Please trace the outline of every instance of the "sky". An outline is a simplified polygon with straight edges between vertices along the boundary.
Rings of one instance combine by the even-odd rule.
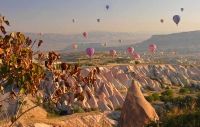
[[[200,4],[200,0],[0,0],[0,13],[7,18],[12,26],[6,27],[6,31],[11,31],[32,32],[37,33],[41,32],[46,33],[71,34],[76,33],[80,33],[99,30],[100,31],[125,32],[129,32],[153,33],[169,33],[187,31],[200,30],[200,10],[199,6]],[[172,17],[177,14],[181,16],[181,20],[178,26],[173,22]],[[164,19],[164,24],[160,23],[160,19]],[[106,5],[110,6],[109,10],[105,9]],[[99,24],[97,21],[98,18],[102,20]],[[180,8],[184,8],[184,12],[181,12]],[[72,19],[76,19],[75,23],[72,22]]]

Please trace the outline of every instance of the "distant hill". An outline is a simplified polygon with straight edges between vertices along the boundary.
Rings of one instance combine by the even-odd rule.
[[[34,48],[32,49],[37,50],[46,51],[57,50],[61,50],[69,46],[70,48],[73,44],[77,44],[102,43],[107,43],[109,47],[110,46],[120,46],[124,45],[133,44],[141,42],[145,40],[151,36],[150,34],[136,33],[117,32],[96,31],[95,31],[90,31],[92,32],[88,32],[88,35],[86,39],[82,34],[83,33],[73,34],[60,34],[48,33],[44,33],[43,36],[39,36],[39,33],[22,33],[26,35],[24,36],[29,36],[32,40],[37,39],[42,39],[43,41],[43,42],[42,46],[38,49],[36,48],[37,46],[36,44]],[[119,39],[122,39],[123,42],[121,43],[118,42]]]
[[[165,53],[169,53],[173,51],[177,51],[180,53],[199,53],[200,51],[200,31],[191,31],[189,32],[175,33],[171,34],[159,35],[154,35],[152,36],[148,39],[139,43],[135,44],[131,44],[122,42],[123,45],[114,45],[116,46],[111,45],[111,47],[108,43],[108,47],[104,47],[101,43],[92,43],[82,44],[84,43],[77,44],[78,46],[77,50],[73,52],[75,52],[86,51],[84,50],[88,47],[92,47],[95,48],[96,51],[108,51],[112,49],[114,49],[117,51],[124,51],[128,48],[127,47],[131,46],[135,48],[135,52],[141,53],[142,52],[149,52],[148,46],[151,44],[156,44],[157,46],[157,50],[155,51],[162,51]],[[73,51],[72,46],[73,45],[70,45],[68,46],[62,50],[58,51],[61,52],[69,52]]]
[[[147,49],[150,44],[156,44],[157,46],[157,51],[162,51],[166,52],[177,51],[181,53],[199,53],[200,51],[200,31],[192,31],[188,32],[176,33],[164,35],[154,35],[150,38],[148,40],[144,41],[141,43],[135,44],[135,45],[139,51],[145,51],[145,49]]]

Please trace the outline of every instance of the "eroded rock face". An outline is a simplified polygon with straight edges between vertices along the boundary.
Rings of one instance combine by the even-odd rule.
[[[132,84],[131,85],[128,90],[128,91],[123,107],[119,121],[117,127],[141,127],[148,123],[151,120],[157,120],[159,119],[157,114],[155,110],[151,105],[150,103],[146,101],[146,100],[141,92],[141,91],[137,84],[137,81],[133,80]]]

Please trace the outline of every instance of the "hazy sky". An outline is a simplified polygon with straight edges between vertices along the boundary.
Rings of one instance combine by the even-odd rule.
[[[99,30],[103,31],[138,32],[144,32],[157,33],[189,31],[194,30],[200,30],[200,0],[0,0],[0,13],[5,16],[11,22],[11,26],[5,28],[9,31],[34,32],[55,33],[69,34],[72,33],[81,33],[85,31]],[[182,17],[179,25],[178,28],[173,21],[172,18],[174,14],[178,14]],[[164,18],[164,24],[159,23],[161,18]],[[105,5],[110,5],[110,9],[106,10]],[[72,23],[72,19],[77,19],[76,23]],[[185,9],[184,12],[179,11],[182,7]],[[100,23],[97,22],[97,18],[101,19]]]

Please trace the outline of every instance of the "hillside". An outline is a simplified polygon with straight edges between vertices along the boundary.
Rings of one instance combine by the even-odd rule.
[[[145,52],[149,52],[148,47],[151,44],[156,44],[157,46],[157,51],[162,51],[165,53],[169,53],[173,51],[177,51],[180,53],[198,53],[199,51],[200,46],[199,42],[200,38],[200,31],[192,31],[188,32],[176,33],[171,34],[159,35],[154,35],[152,36],[148,39],[147,40],[140,43],[134,44],[126,43],[122,42],[123,45],[109,45],[109,42],[107,47],[102,46],[102,44],[100,43],[88,43],[84,45],[83,43],[79,44],[76,52],[85,51],[85,50],[87,47],[91,47],[95,48],[95,51],[108,51],[114,49],[117,51],[124,51],[128,48],[126,47],[132,46],[135,48],[135,52],[139,52],[140,53]],[[62,50],[58,51],[61,52],[73,52],[72,45],[70,45],[68,46]]]
[[[135,47],[140,50],[143,51],[147,49],[150,44],[156,44],[157,46],[157,51],[164,51],[164,53],[168,53],[172,51],[178,51],[180,53],[195,53],[199,52],[200,44],[199,42],[200,38],[200,31],[191,31],[189,32],[175,33],[171,34],[161,35],[153,35],[152,37],[145,41],[141,43],[136,44]]]
[[[79,43],[83,45],[83,44],[96,43],[106,43],[110,46],[120,46],[129,44],[133,44],[141,42],[145,40],[151,36],[150,34],[142,33],[134,33],[116,32],[97,31],[88,31],[88,35],[87,38],[83,38],[85,37],[81,34],[83,33],[71,34],[64,34],[48,33],[44,33],[43,36],[39,36],[39,33],[22,33],[26,36],[30,37],[33,41],[36,39],[42,39],[43,41],[43,42],[42,46],[38,49],[36,44],[34,48],[32,49],[37,50],[46,51],[55,50],[61,50],[69,46],[70,48],[68,49],[72,49],[71,46],[71,45],[75,44],[79,44]],[[119,39],[122,39],[123,42],[121,43],[118,42]],[[12,32],[8,32],[8,34],[10,33]]]

